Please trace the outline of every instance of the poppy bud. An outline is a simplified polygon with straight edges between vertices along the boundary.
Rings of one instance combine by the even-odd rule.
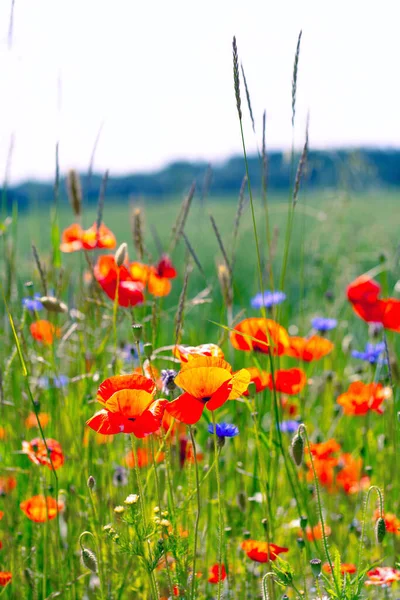
[[[300,528],[304,530],[307,526],[308,522],[308,518],[305,516],[301,516],[300,519]]]
[[[296,539],[297,543],[297,544],[300,550],[303,550],[305,547],[305,542],[303,538],[300,537]]]
[[[127,245],[126,243],[122,243],[116,251],[114,256],[117,267],[121,267],[125,261],[125,260],[127,256]]]
[[[24,286],[29,289],[32,288],[33,288],[33,283],[32,281],[29,281],[25,282]]]
[[[243,538],[245,539],[249,539],[251,535],[250,531],[246,530],[243,533]]]
[[[239,508],[243,513],[246,509],[246,497],[245,493],[241,491],[237,495],[237,503]]]
[[[317,578],[320,576],[321,572],[321,560],[317,558],[315,558],[310,560],[310,564],[312,573],[315,578]]]
[[[98,572],[98,565],[96,556],[93,551],[90,550],[86,548],[82,548],[81,551],[81,558],[82,562],[88,569],[94,573]]]
[[[297,433],[292,439],[291,448],[291,454],[294,461],[297,466],[301,466],[303,461],[304,451],[304,442],[302,436]]]
[[[263,526],[263,527],[266,531],[268,527],[268,519],[264,518],[263,518],[261,522]]]
[[[231,536],[232,532],[232,528],[230,527],[225,527],[224,531],[226,536],[229,537]]]
[[[40,303],[50,312],[60,313],[64,313],[68,311],[67,305],[56,298],[51,296],[44,296],[39,299]]]
[[[132,325],[132,330],[135,341],[138,342],[140,341],[142,337],[143,325],[139,323],[136,323]]]
[[[96,485],[96,481],[94,477],[90,475],[87,481],[87,485],[89,489],[90,490],[94,490],[94,489]]]
[[[375,527],[375,534],[377,543],[380,544],[382,543],[386,533],[386,526],[384,518],[380,517],[376,520]]]
[[[146,358],[150,359],[152,355],[153,351],[153,345],[150,343],[145,343],[143,347],[144,353],[146,357]]]

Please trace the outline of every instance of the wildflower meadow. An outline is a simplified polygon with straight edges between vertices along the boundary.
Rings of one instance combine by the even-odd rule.
[[[307,192],[309,133],[304,132],[304,149],[291,152],[292,183],[284,198],[269,193],[266,133],[252,114],[251,95],[234,38],[232,100],[237,106],[237,133],[243,144],[243,183],[235,199],[214,199],[206,186],[182,191],[183,198],[152,204],[137,198],[118,206],[107,196],[107,174],[102,181],[97,209],[88,206],[78,172],[70,171],[67,178],[68,204],[62,202],[57,168],[53,207],[22,215],[3,202],[1,226],[0,469],[0,598],[47,599],[266,599],[355,600],[359,598],[397,598],[400,591],[399,364],[400,316],[398,230],[395,194],[353,195],[348,189]],[[258,134],[261,193],[255,193],[247,168],[245,123]],[[295,51],[292,78],[292,125],[296,125],[296,87],[301,65],[301,34]]]

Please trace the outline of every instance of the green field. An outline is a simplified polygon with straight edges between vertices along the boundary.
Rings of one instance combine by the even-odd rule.
[[[382,544],[374,538],[376,495],[373,489],[364,514],[364,504],[368,487],[349,494],[335,484],[329,488],[313,479],[308,456],[298,469],[287,452],[294,433],[279,433],[281,421],[294,418],[283,409],[287,399],[268,389],[244,399],[229,401],[214,412],[206,411],[192,429],[182,424],[177,434],[165,433],[136,440],[125,434],[115,435],[111,444],[97,444],[95,433],[84,424],[100,407],[95,398],[99,384],[108,377],[130,372],[144,360],[129,361],[123,347],[134,342],[131,323],[143,323],[143,341],[153,344],[152,362],[157,369],[177,368],[170,349],[158,354],[157,349],[175,344],[177,328],[182,345],[219,344],[234,370],[254,366],[266,371],[302,367],[309,384],[293,398],[299,421],[305,424],[311,443],[333,439],[362,466],[357,478],[368,476],[371,484],[382,489],[386,511],[400,518],[399,437],[399,334],[392,331],[374,337],[371,328],[354,314],[346,297],[346,286],[360,274],[374,269],[384,297],[398,297],[400,216],[397,191],[379,191],[360,194],[334,190],[302,195],[296,205],[284,286],[287,300],[269,314],[293,335],[310,336],[313,316],[337,318],[337,328],[325,334],[334,344],[334,352],[315,362],[302,362],[285,355],[271,359],[266,353],[237,351],[229,342],[229,328],[247,317],[262,316],[249,302],[259,290],[259,270],[250,204],[245,205],[234,245],[233,234],[238,202],[236,198],[193,200],[184,230],[196,259],[180,236],[170,255],[178,273],[169,296],[157,299],[147,296],[145,304],[132,309],[118,308],[98,287],[83,282],[88,266],[83,253],[62,254],[60,268],[51,246],[59,247],[53,223],[58,223],[60,232],[74,221],[70,205],[59,207],[56,214],[35,205],[28,213],[15,214],[2,237],[2,284],[18,338],[18,349],[3,302],[1,327],[0,478],[0,542],[0,572],[12,572],[12,582],[0,590],[0,597],[32,599],[131,598],[245,598],[326,598],[397,597],[399,587],[364,586],[365,572],[379,566],[400,569],[400,531],[387,532]],[[145,263],[157,263],[160,247],[168,253],[182,199],[156,201],[128,199],[124,205],[106,197],[102,221],[114,232],[118,245],[127,241],[130,261],[137,260],[131,222],[133,208],[141,208],[144,226]],[[287,225],[287,197],[272,196],[268,199],[272,255],[268,251],[265,214],[260,197],[254,199],[264,289],[281,289]],[[41,436],[37,427],[28,430],[24,422],[33,409],[51,416],[44,435],[61,443],[66,462],[58,471],[32,463],[21,451],[21,441]],[[357,380],[393,385],[392,397],[384,401],[384,414],[345,415],[335,400]],[[22,298],[43,291],[30,244],[35,243],[48,280],[46,285],[70,308],[68,313],[56,314],[44,310],[37,315],[22,308]],[[23,514],[19,503],[38,494],[60,498],[64,506],[55,519],[36,524]],[[257,561],[248,557],[240,545],[249,538],[289,548],[278,560]],[[218,265],[225,261],[208,215],[214,216],[232,271],[232,306],[227,308],[218,277]],[[372,365],[351,357],[350,350],[387,340],[391,368],[381,364]],[[37,318],[48,319],[61,330],[61,337],[48,347],[33,340],[28,326]],[[116,467],[125,467],[124,457],[132,445],[148,453],[149,463],[137,470],[129,468],[122,486],[116,479]],[[321,512],[329,529],[327,558],[324,539],[309,540],[296,521],[303,514],[312,527],[321,522]],[[239,427],[240,434],[222,445],[207,429],[213,417]],[[313,577],[309,561],[315,558],[335,564],[334,576]],[[211,566],[223,564],[228,574],[220,585],[209,581]],[[182,458],[182,444],[189,444],[193,434],[199,462]],[[94,552],[98,560],[81,563],[79,536],[86,531],[81,543]],[[96,219],[96,209],[83,211],[83,225],[88,228]],[[340,575],[340,561],[356,565],[357,574]],[[165,527],[154,521],[156,505],[169,521]],[[139,505],[123,505],[128,494],[140,494]],[[56,387],[50,382],[61,375],[68,376],[67,386]],[[16,478],[16,489],[6,489],[7,477]],[[182,293],[185,271],[190,272],[185,298]],[[162,450],[164,458],[157,464],[150,458]],[[89,475],[97,481],[93,491],[87,486]],[[87,253],[92,263],[101,251]],[[343,466],[335,463],[335,479]],[[123,513],[113,510],[118,506],[126,506]]]

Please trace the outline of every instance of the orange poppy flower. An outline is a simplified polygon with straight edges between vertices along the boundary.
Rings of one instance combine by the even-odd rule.
[[[361,458],[356,459],[349,453],[343,453],[340,458],[339,464],[342,468],[336,476],[336,482],[338,487],[342,489],[347,494],[353,494],[368,488],[370,484],[370,480],[367,476],[362,476],[362,466],[363,462]]]
[[[171,280],[177,276],[177,273],[170,259],[167,255],[163,255],[159,262],[154,266],[149,266],[141,263],[135,262],[130,265],[130,271],[134,280],[142,282],[143,284],[147,286],[149,293],[157,297],[162,297],[168,295],[171,290]]]
[[[361,381],[356,381],[351,384],[346,392],[340,395],[337,399],[338,404],[342,406],[346,415],[364,415],[371,411],[377,412],[379,414],[383,414],[383,410],[381,406],[384,400],[391,397],[391,389],[388,387],[384,387],[379,383],[375,383],[365,384]]]
[[[0,519],[1,521],[4,516],[4,511],[0,511]]]
[[[335,481],[336,468],[339,463],[339,458],[335,457],[329,457],[322,459],[313,458],[315,472],[319,482],[321,485],[331,490]],[[311,462],[307,462],[308,467],[307,478],[308,481],[312,482],[314,478],[314,475],[312,467]]]
[[[99,257],[94,269],[94,274],[96,279],[109,298],[114,301],[117,291],[118,284],[118,304],[123,307],[132,307],[143,302],[144,298],[143,291],[144,287],[142,283],[134,280],[128,270],[124,265],[118,268],[113,255],[104,255]]]
[[[0,586],[3,587],[4,587],[10,583],[12,579],[12,573],[10,572],[6,572],[0,571]]]
[[[391,513],[387,513],[384,515],[384,519],[386,527],[386,532],[400,535],[400,519],[397,518],[395,514]],[[376,509],[374,515],[374,520],[378,519],[381,515],[380,510]]]
[[[330,439],[325,442],[317,443],[310,444],[311,453],[313,457],[320,460],[324,460],[331,457],[334,453],[341,451],[341,446],[335,439]],[[308,452],[308,448],[306,448],[306,452]]]
[[[289,396],[282,394],[281,397],[281,404],[283,412],[288,415],[293,417],[297,415],[298,411],[298,406],[296,402],[292,401]]]
[[[270,351],[270,343],[274,355],[283,355],[289,346],[289,337],[285,329],[273,320],[262,318],[249,318],[242,321],[235,326],[234,330],[230,332],[230,340],[233,347],[239,350],[259,352],[268,354]]]
[[[314,335],[309,338],[298,337],[294,336],[289,338],[289,347],[286,352],[286,355],[293,357],[306,362],[310,362],[315,360],[319,360],[330,353],[334,349],[334,344],[329,340],[325,338]]]
[[[341,573],[342,575],[348,573],[348,574],[352,574],[356,573],[357,569],[355,565],[346,563],[341,563],[340,567]],[[322,565],[322,569],[325,573],[329,574],[332,572],[329,563],[326,563]]]
[[[31,334],[34,339],[47,345],[51,345],[53,343],[54,337],[60,337],[61,330],[55,327],[52,323],[47,320],[40,320],[33,322],[30,326],[30,330]]]
[[[31,429],[37,427],[38,425],[38,419],[40,423],[40,424],[42,428],[46,427],[50,420],[50,416],[46,413],[38,413],[37,415],[33,412],[31,412],[25,421],[25,425],[27,429]]]
[[[269,379],[269,374],[265,371],[260,370],[256,367],[247,367],[247,370],[250,374],[250,381],[255,384],[256,392],[260,392],[264,390],[268,387]],[[245,391],[243,395],[248,396],[248,391]]]
[[[106,435],[121,433],[133,433],[136,437],[140,438],[159,430],[166,400],[160,400],[154,401],[154,396],[156,392],[156,387],[153,381],[141,375],[135,373],[130,375],[115,376],[105,380],[98,388],[97,399],[105,408],[96,413],[92,418],[87,421],[87,425],[96,432]]]
[[[46,465],[48,468],[56,470],[60,468],[64,463],[64,457],[61,446],[58,441],[48,438],[46,441],[50,456],[48,456],[46,446],[41,438],[35,438],[29,442],[25,441],[22,442],[22,449],[23,453],[27,454],[30,460],[37,465]]]
[[[42,523],[53,519],[57,516],[57,512],[61,511],[64,507],[62,503],[58,502],[52,497],[45,497],[42,495],[37,495],[26,500],[20,504],[20,508],[29,519],[37,523]]]
[[[0,426],[0,440],[2,440],[6,438],[6,430],[4,428]]]
[[[146,466],[153,461],[150,452],[145,448],[138,448],[137,451],[138,467],[141,468]],[[133,452],[129,451],[126,455],[124,461],[128,468],[135,468],[135,456]],[[165,457],[165,452],[155,453],[155,457],[158,463],[162,462]]]
[[[272,374],[268,374],[268,386],[272,391],[275,387],[275,391],[290,395],[295,395],[301,392],[304,388],[307,382],[307,377],[304,371],[298,367],[286,370],[279,370],[275,371],[273,381]]]
[[[351,304],[354,311],[359,317],[367,322],[372,322],[381,323],[384,328],[400,332],[400,300],[392,298],[384,299],[380,299],[381,288],[379,284],[364,274],[352,282],[347,289],[347,297]]]
[[[316,540],[320,540],[323,538],[323,534],[322,527],[321,523],[319,523],[313,527],[307,526],[305,531],[307,539],[307,540],[311,542]],[[324,529],[325,527],[325,535],[328,536],[331,534],[331,528],[325,524]],[[299,532],[299,536],[303,536],[303,532],[301,529]]]
[[[197,346],[176,345],[173,350],[174,356],[178,358],[182,363],[188,362],[188,360],[194,356],[212,356],[217,357],[224,358],[224,354],[220,348],[215,344],[209,343],[211,344],[204,344]]]
[[[195,461],[193,447],[191,441],[187,439],[188,438],[182,435],[179,439],[180,464],[182,469],[186,461],[189,464],[194,464]],[[196,454],[197,462],[202,462],[204,459],[204,454],[200,446],[196,442]]]
[[[209,410],[213,411],[220,407],[227,401],[239,398],[247,388],[250,380],[250,374],[245,368],[233,374],[231,365],[221,358],[217,357],[196,356],[182,366],[174,381],[185,392],[175,400],[166,404],[165,409],[170,415],[187,424],[194,424],[200,419],[205,407]]]
[[[216,584],[220,582],[225,580],[227,576],[225,565],[221,564],[214,564],[209,570],[209,575],[208,582],[214,584]]]
[[[62,237],[60,248],[61,251],[67,253],[78,251],[82,249],[88,250],[99,249],[113,249],[116,245],[116,240],[114,234],[102,223],[98,230],[96,222],[89,229],[83,230],[79,224],[73,224],[64,230]]]
[[[9,493],[14,489],[16,488],[17,484],[16,478],[12,476],[9,476],[5,477],[0,477],[0,495],[5,495]]]
[[[400,581],[400,570],[389,567],[377,567],[367,573],[369,579],[365,581],[365,585],[370,586],[370,585],[389,586],[394,582]]]
[[[277,556],[282,553],[288,552],[289,548],[280,547],[274,544],[261,541],[250,540],[246,540],[242,542],[241,546],[251,560],[262,563],[268,562],[268,559],[272,561],[276,560]]]

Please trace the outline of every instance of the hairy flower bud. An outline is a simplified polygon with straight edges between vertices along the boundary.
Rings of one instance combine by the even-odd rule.
[[[117,267],[121,267],[125,261],[125,260],[127,256],[127,245],[124,241],[119,247],[115,253],[114,257]]]
[[[310,564],[313,576],[316,578],[320,576],[321,572],[321,560],[317,558],[315,558],[310,560]]]
[[[87,481],[87,485],[90,491],[94,489],[96,485],[96,481],[94,477],[90,475]]]
[[[293,460],[297,466],[301,466],[303,461],[304,453],[304,441],[301,435],[297,433],[292,439],[291,448],[291,453]]]
[[[81,559],[84,566],[85,566],[91,571],[95,573],[98,571],[98,564],[96,556],[93,551],[88,549],[89,548],[82,548],[81,551]]]
[[[56,298],[51,296],[44,296],[39,299],[40,303],[50,312],[60,313],[64,313],[68,311],[67,305]]]
[[[375,527],[375,534],[377,543],[381,544],[382,543],[386,533],[386,526],[384,518],[380,517],[376,520]]]

